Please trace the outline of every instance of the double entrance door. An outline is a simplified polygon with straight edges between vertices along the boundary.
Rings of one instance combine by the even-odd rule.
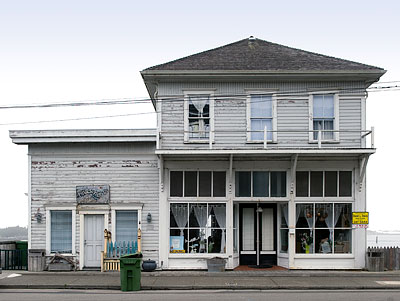
[[[239,234],[240,246],[240,265],[250,265],[259,266],[276,265],[277,260],[276,247],[276,204],[254,203],[247,204],[239,204],[239,224],[240,230]]]

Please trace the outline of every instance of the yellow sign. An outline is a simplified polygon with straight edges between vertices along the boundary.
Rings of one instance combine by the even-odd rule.
[[[352,212],[352,224],[355,225],[368,225],[369,223],[369,213],[367,212]]]
[[[175,250],[171,249],[170,252],[171,253],[185,253],[185,250]]]

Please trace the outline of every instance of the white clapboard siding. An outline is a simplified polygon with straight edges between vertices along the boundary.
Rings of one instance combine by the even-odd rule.
[[[32,204],[31,208],[32,226],[31,248],[46,248],[46,223],[45,218],[39,224],[33,216],[39,211],[45,217],[46,207],[57,206],[76,206],[76,186],[85,185],[99,185],[106,184],[110,185],[110,204],[118,204],[143,203],[142,216],[142,248],[145,258],[150,258],[158,261],[158,240],[159,224],[158,203],[159,195],[157,158],[154,154],[154,143],[116,143],[104,144],[79,143],[70,145],[54,144],[30,145],[29,152],[32,158],[31,163],[31,190]],[[77,214],[75,222],[76,226],[75,242],[77,254],[80,250],[80,234],[79,215]],[[148,225],[146,218],[149,212],[152,216],[152,222]]]
[[[193,144],[184,143],[184,135],[183,94],[185,90],[213,90],[216,96],[223,95],[230,95],[227,99],[216,99],[214,105],[215,138],[214,149],[234,148],[238,149],[261,148],[259,144],[247,144],[246,94],[249,89],[275,89],[278,93],[287,92],[293,93],[288,96],[279,95],[277,99],[277,131],[301,130],[305,132],[278,132],[277,143],[272,147],[310,147],[308,134],[309,126],[309,91],[322,90],[340,91],[339,96],[339,130],[361,130],[361,96],[355,99],[355,95],[359,95],[363,88],[362,82],[318,81],[315,82],[238,82],[234,83],[226,82],[178,82],[160,83],[158,94],[160,98],[173,98],[163,102],[162,107],[161,130],[162,134],[161,149],[188,149],[193,148]],[[360,133],[355,132],[351,133],[340,133],[340,142],[336,147],[360,147]],[[208,148],[208,144],[196,144],[196,148]]]

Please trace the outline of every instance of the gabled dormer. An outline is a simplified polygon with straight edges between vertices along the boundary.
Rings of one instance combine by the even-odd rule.
[[[371,147],[366,142],[366,136],[372,133],[365,126],[365,109],[366,89],[386,72],[381,68],[292,48],[251,37],[240,41],[143,70],[141,73],[158,114],[158,123],[159,137],[158,149],[164,150],[177,149],[276,149],[299,148],[311,149],[326,148],[342,149]]]

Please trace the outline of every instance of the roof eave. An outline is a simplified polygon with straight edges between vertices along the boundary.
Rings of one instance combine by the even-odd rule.
[[[117,130],[112,129],[110,130],[13,130],[9,131],[9,135],[13,143],[23,145],[43,143],[70,143],[115,142],[147,142],[156,143],[156,129],[143,129],[131,130],[127,129]]]

